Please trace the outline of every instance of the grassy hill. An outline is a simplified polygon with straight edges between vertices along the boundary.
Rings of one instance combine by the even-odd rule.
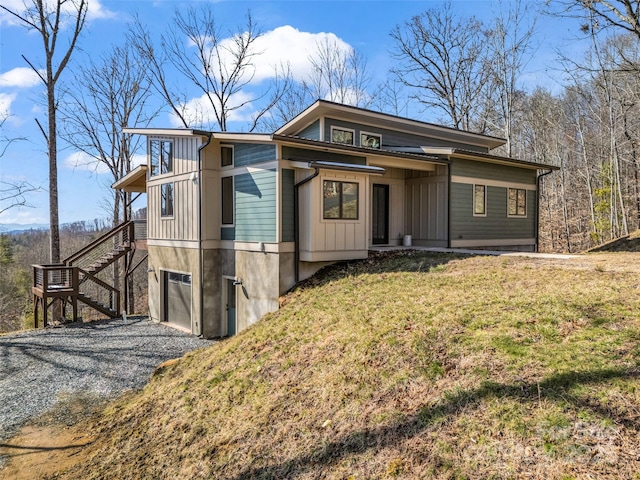
[[[376,256],[368,260],[330,267],[284,298],[282,308],[243,333],[160,368],[144,391],[119,399],[86,428],[99,435],[75,468],[56,478],[113,479],[218,479],[295,478],[299,479],[444,478],[633,478],[640,469],[640,344],[640,283],[638,254],[600,254],[564,261],[508,257],[461,257],[410,252]]]

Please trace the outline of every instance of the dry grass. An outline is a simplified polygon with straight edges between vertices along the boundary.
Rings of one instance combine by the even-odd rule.
[[[239,335],[161,368],[143,391],[110,404],[100,419],[87,427],[100,434],[78,467],[57,478],[115,479],[394,478],[633,478],[640,469],[640,368],[640,297],[639,254],[599,254],[564,262],[508,257],[460,257],[410,252],[331,267],[287,296],[281,309]]]

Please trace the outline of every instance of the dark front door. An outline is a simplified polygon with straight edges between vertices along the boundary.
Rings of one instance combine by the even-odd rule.
[[[372,244],[389,244],[389,185],[381,184],[373,184],[372,207]]]

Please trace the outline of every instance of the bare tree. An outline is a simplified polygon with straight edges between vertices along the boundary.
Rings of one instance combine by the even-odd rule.
[[[60,243],[58,205],[57,159],[57,127],[56,116],[58,108],[58,100],[56,88],[62,73],[69,61],[85,22],[88,6],[87,0],[58,0],[54,1],[40,0],[30,0],[23,11],[14,11],[0,4],[1,8],[18,19],[27,29],[37,31],[42,40],[45,57],[45,67],[44,72],[37,68],[33,62],[23,56],[28,65],[33,69],[45,86],[47,91],[47,110],[48,114],[47,131],[39,125],[47,143],[49,163],[50,236],[50,263],[60,263]],[[56,66],[54,57],[60,44],[60,36],[66,29],[69,24],[71,27],[67,46]]]
[[[260,120],[278,101],[286,90],[290,77],[274,67],[275,79],[267,89],[255,95],[248,95],[246,88],[254,81],[256,70],[254,59],[261,54],[256,44],[262,33],[249,12],[243,27],[225,37],[216,23],[212,5],[207,3],[199,9],[189,8],[184,12],[176,10],[172,26],[166,34],[161,37],[161,49],[156,48],[150,34],[138,19],[131,30],[130,38],[141,56],[145,59],[153,77],[155,87],[168,103],[173,113],[185,127],[215,125],[222,131],[227,131],[230,116],[249,105],[261,104],[253,116],[249,130],[254,130]],[[166,73],[168,67],[175,69],[192,86],[202,92],[201,102],[192,106],[191,112],[187,107],[187,92],[169,83]],[[213,112],[213,122],[208,117],[207,112]]]
[[[75,87],[69,92],[68,99],[61,110],[65,126],[62,134],[67,142],[73,147],[87,156],[87,162],[97,167],[107,168],[113,183],[131,171],[133,154],[138,150],[139,137],[123,134],[124,127],[147,127],[159,111],[150,107],[151,93],[151,81],[145,64],[137,57],[129,46],[116,46],[97,63],[90,61],[80,66],[77,72]],[[114,226],[118,225],[122,219],[128,216],[124,210],[129,200],[124,192],[109,189],[113,197],[111,204],[111,215]]]
[[[640,39],[640,2],[637,0],[555,0],[552,5],[557,8],[553,13],[561,15],[580,16],[584,16],[588,23],[584,24],[583,30],[587,31],[593,29],[610,26],[621,29],[636,36]]]
[[[483,52],[488,33],[475,17],[457,17],[451,8],[451,4],[448,0],[441,8],[431,9],[395,28],[390,34],[396,45],[391,55],[398,61],[398,66],[392,70],[399,80],[412,89],[412,97],[428,109],[433,108],[445,114],[445,122],[458,129],[468,130],[472,127],[474,118],[481,112],[489,72]]]

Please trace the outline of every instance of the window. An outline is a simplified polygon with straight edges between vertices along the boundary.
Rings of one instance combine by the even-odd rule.
[[[221,145],[221,166],[224,167],[231,166],[233,165],[234,157],[234,151],[232,146],[227,146],[223,145],[222,147]]]
[[[228,225],[232,225],[234,222],[234,207],[233,203],[234,199],[233,177],[229,176],[230,177],[223,177],[222,179],[222,224]]]
[[[168,173],[172,172],[172,142],[164,140],[151,140],[149,149],[150,153],[150,176]]]
[[[167,183],[162,185],[161,186],[161,216],[166,217],[173,216],[173,208],[174,204],[173,197],[173,183]]]
[[[474,216],[486,216],[486,185],[473,185],[473,212]]]
[[[358,219],[358,183],[335,181],[325,180],[323,183],[323,219]]]
[[[360,140],[360,146],[365,147],[379,149],[381,148],[381,135],[365,133],[361,133]]]
[[[331,142],[349,145],[354,145],[355,132],[352,130],[343,129],[332,127],[331,130]]]
[[[508,188],[508,216],[513,216],[526,217],[526,189]]]

